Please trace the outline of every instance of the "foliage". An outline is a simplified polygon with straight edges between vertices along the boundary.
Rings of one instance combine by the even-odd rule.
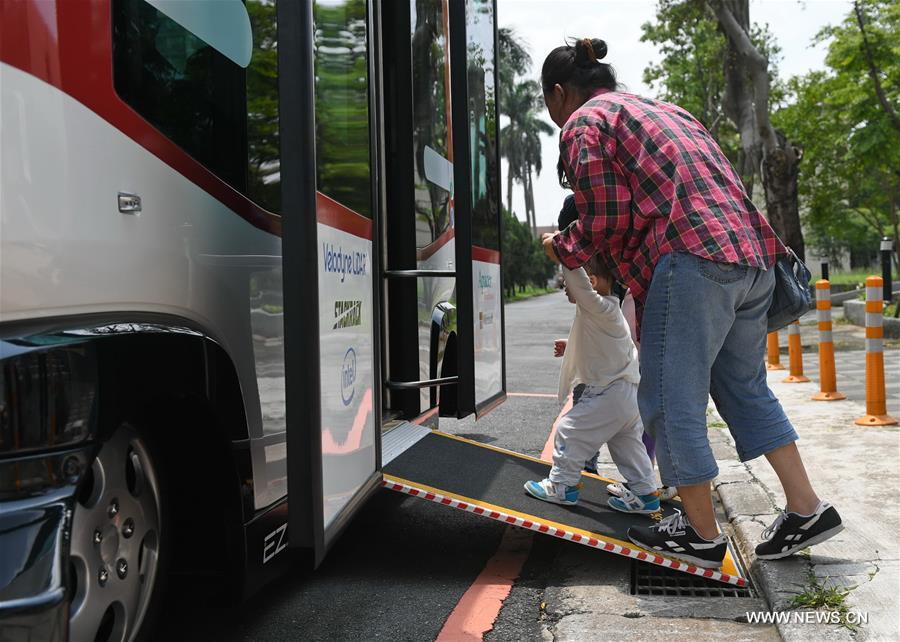
[[[850,592],[858,587],[841,588],[836,586],[827,586],[827,581],[821,582],[811,570],[808,574],[808,584],[803,592],[793,596],[788,604],[790,609],[823,609],[830,612],[838,612],[839,621],[842,626],[852,631],[858,629],[857,625],[851,622],[848,617],[850,611],[846,599]]]
[[[254,50],[246,74],[247,96],[248,188],[251,196],[274,211],[280,211],[280,168],[277,47],[275,4],[264,0],[252,0],[246,4],[251,23]]]
[[[514,30],[507,27],[503,27],[498,30],[499,77],[501,88],[512,88],[517,76],[525,76],[529,71],[532,64],[532,59],[528,50],[527,43],[519,39]]]
[[[559,288],[546,286],[526,286],[524,288],[511,293],[506,293],[504,296],[504,303],[510,303],[553,293],[559,291]]]
[[[366,3],[362,0],[347,0],[340,3],[314,3],[314,17],[316,28],[315,43],[316,156],[318,189],[356,212],[371,217],[370,167],[366,32]]]
[[[900,149],[897,132],[876,97],[855,13],[851,10],[841,24],[823,29],[817,37],[818,41],[830,41],[825,71],[815,71],[789,82],[791,102],[774,116],[776,123],[792,137],[804,141],[803,169],[799,179],[799,188],[811,243],[827,256],[836,258],[848,250],[877,248],[881,235],[898,236],[898,202],[900,198]],[[868,0],[860,5],[867,17],[866,33],[887,99],[893,106],[900,106],[900,40],[895,36],[900,30],[900,5],[889,0]]]
[[[677,104],[690,112],[710,131],[730,160],[737,165],[741,141],[737,129],[724,112],[724,99],[726,81],[723,62],[727,53],[727,42],[705,0],[658,0],[655,21],[643,23],[641,40],[658,46],[661,57],[644,69],[643,81],[656,90],[658,98]],[[751,42],[769,59],[770,101],[774,105],[784,99],[785,89],[778,79],[778,59],[781,51],[767,25],[762,26],[755,24],[750,29]]]
[[[499,96],[501,113],[509,118],[509,123],[501,129],[501,152],[508,162],[507,185],[507,209],[511,210],[513,182],[518,182],[523,186],[525,201],[525,218],[532,231],[536,225],[534,202],[532,173],[540,174],[542,170],[541,145],[540,134],[550,135],[555,130],[539,116],[544,107],[542,91],[539,82],[525,79],[530,71],[532,61],[525,43],[519,40],[511,29],[505,28],[499,32]]]
[[[503,217],[503,262],[502,267],[503,279],[508,298],[518,290],[524,290],[528,284],[540,287],[544,286],[555,270],[554,264],[546,257],[539,241],[533,238],[529,227],[504,208],[502,213]]]

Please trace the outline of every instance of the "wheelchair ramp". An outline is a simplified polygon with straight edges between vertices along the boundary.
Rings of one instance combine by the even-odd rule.
[[[528,496],[523,489],[524,481],[544,479],[549,473],[550,465],[544,461],[437,431],[428,431],[410,447],[383,465],[383,486],[392,490],[597,549],[737,586],[747,586],[746,574],[739,566],[730,544],[724,563],[719,570],[706,569],[664,557],[637,547],[628,540],[626,528],[643,520],[651,520],[652,516],[630,515],[608,508],[606,486],[611,480],[585,473],[582,478],[584,484],[577,506],[562,506],[541,501]],[[664,502],[660,518],[671,514],[680,502]]]

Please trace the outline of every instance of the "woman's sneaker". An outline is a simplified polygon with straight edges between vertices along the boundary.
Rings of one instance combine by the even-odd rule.
[[[757,558],[769,560],[778,559],[789,556],[798,551],[809,546],[823,542],[843,530],[841,518],[833,506],[825,501],[821,501],[812,515],[804,516],[791,512],[782,511],[772,524],[763,531],[762,536],[763,541],[755,549]]]
[[[631,541],[644,549],[657,551],[663,555],[705,568],[717,568],[721,566],[727,549],[727,539],[721,532],[714,540],[707,540],[700,536],[691,525],[686,516],[677,510],[672,515],[651,526],[633,526],[626,531]]]
[[[660,511],[660,502],[658,494],[638,495],[634,493],[629,489],[620,484],[619,492],[618,496],[609,498],[608,505],[615,510],[628,513],[645,514],[651,514]]]
[[[662,486],[656,490],[660,501],[665,501],[670,500],[677,496],[677,487]],[[621,497],[621,488],[628,489],[627,482],[616,482],[614,483],[608,484],[606,488],[608,493],[616,497]]]
[[[539,482],[533,481],[529,481],[524,484],[525,491],[530,495],[538,499],[549,502],[566,505],[573,505],[577,503],[579,493],[580,485],[572,486],[567,486],[555,483],[545,478],[544,480]]]

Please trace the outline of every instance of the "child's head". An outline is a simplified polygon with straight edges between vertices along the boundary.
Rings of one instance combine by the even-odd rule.
[[[607,296],[611,294],[612,289],[614,282],[614,278],[605,264],[599,254],[595,254],[584,264],[584,268],[587,273],[593,288],[597,293],[603,296]]]

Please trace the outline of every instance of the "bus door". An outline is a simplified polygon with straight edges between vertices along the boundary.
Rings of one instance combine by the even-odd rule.
[[[500,265],[499,172],[496,88],[496,29],[494,0],[408,0],[381,4],[383,61],[382,86],[384,158],[382,235],[384,246],[383,367],[385,388],[383,426],[387,430],[404,420],[426,420],[439,415],[457,417],[486,412],[505,397],[502,291]]]
[[[282,165],[286,388],[288,437],[289,544],[311,548],[317,565],[333,541],[365,499],[380,486],[380,435],[375,417],[380,416],[379,317],[376,294],[380,276],[374,218],[376,210],[374,158],[375,143],[372,32],[372,4],[355,0],[316,0],[310,3],[278,2]]]

